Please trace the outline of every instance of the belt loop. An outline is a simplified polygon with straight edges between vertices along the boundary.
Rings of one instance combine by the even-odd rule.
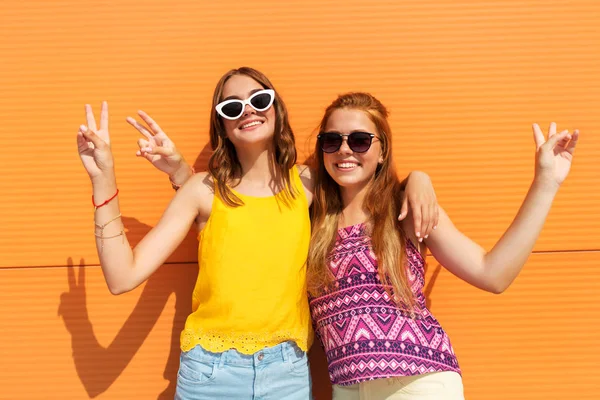
[[[219,369],[223,369],[226,360],[226,356],[227,350],[223,352],[220,355],[219,361],[218,365]]]
[[[281,345],[282,357],[284,362],[288,362],[289,358],[289,342],[283,342]]]

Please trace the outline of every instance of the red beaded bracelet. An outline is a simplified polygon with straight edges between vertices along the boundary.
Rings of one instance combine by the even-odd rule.
[[[104,202],[98,205],[96,205],[94,200],[94,196],[92,194],[92,203],[95,209],[97,209],[108,204],[111,201],[118,195],[119,191],[118,189],[117,189],[115,194],[107,200]]]

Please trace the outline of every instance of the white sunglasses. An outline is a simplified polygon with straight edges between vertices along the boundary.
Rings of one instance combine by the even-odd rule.
[[[275,98],[275,92],[271,89],[264,89],[252,94],[247,100],[233,99],[224,101],[218,104],[215,108],[218,114],[224,118],[230,120],[235,120],[239,118],[244,114],[245,106],[249,105],[257,111],[261,112],[266,110],[272,106]]]

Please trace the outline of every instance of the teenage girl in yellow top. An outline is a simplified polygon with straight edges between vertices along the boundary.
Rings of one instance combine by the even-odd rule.
[[[312,200],[312,173],[307,167],[295,167],[296,151],[285,105],[266,76],[248,67],[225,73],[215,88],[209,138],[214,150],[208,172],[194,174],[172,145],[170,155],[153,154],[160,139],[160,128],[145,114],[140,114],[149,125],[149,130],[131,118],[129,122],[148,136],[139,152],[168,174],[175,185],[187,181],[175,195],[157,224],[132,251],[124,233],[119,206],[113,159],[109,143],[107,103],[102,104],[100,125],[98,130],[90,105],[86,106],[87,126],[82,124],[77,136],[79,154],[92,182],[95,211],[96,243],[102,269],[111,293],[118,294],[132,290],[146,280],[180,244],[195,221],[200,232],[199,260],[200,270],[193,296],[192,314],[188,318],[181,336],[181,356],[176,399],[310,399],[310,378],[306,354],[312,339],[306,287],[306,261],[310,236],[309,206]],[[413,194],[412,209],[423,214],[422,236],[426,236],[435,222],[436,204],[428,176],[416,173],[407,185],[407,191]]]

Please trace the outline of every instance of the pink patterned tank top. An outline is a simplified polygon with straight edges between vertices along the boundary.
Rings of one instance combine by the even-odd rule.
[[[335,283],[320,296],[310,298],[310,307],[316,334],[324,348],[328,361],[328,369],[332,384],[349,385],[373,379],[415,375],[433,372],[450,371],[460,373],[459,366],[448,336],[427,308],[423,292],[424,282],[424,259],[409,239],[406,244],[407,260],[407,274],[417,305],[412,313],[397,306],[380,281],[378,273],[377,261],[371,245],[371,239],[363,223],[339,230],[334,249],[329,258],[329,267],[335,278]]]

